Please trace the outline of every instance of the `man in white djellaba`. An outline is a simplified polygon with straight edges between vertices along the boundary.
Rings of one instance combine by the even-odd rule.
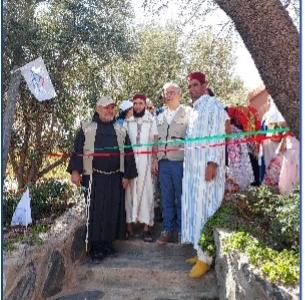
[[[136,93],[133,97],[133,116],[126,120],[123,126],[126,128],[132,144],[139,146],[133,147],[138,174],[138,176],[135,180],[131,180],[129,187],[125,192],[125,202],[127,229],[127,237],[131,237],[134,235],[132,224],[135,223],[144,223],[143,236],[143,240],[146,242],[152,242],[152,235],[150,229],[154,223],[154,207],[153,190],[152,167],[152,144],[157,141],[158,132],[155,119],[150,112],[146,110],[146,102],[147,98],[144,94]]]
[[[220,206],[223,199],[225,186],[225,149],[224,136],[210,141],[200,141],[186,145],[184,159],[184,170],[182,188],[181,210],[182,214],[181,218],[182,228],[181,235],[182,243],[192,243],[198,255],[185,261],[194,265],[188,275],[192,278],[198,278],[203,276],[209,269],[213,259],[199,244],[201,234],[203,227],[207,221],[217,210]],[[188,77],[188,87],[190,96],[192,100],[193,111],[188,126],[186,134],[186,140],[204,137],[223,136],[225,133],[225,123],[229,118],[220,102],[215,97],[208,95],[206,74],[200,72],[191,72]],[[210,146],[218,143],[217,147]]]

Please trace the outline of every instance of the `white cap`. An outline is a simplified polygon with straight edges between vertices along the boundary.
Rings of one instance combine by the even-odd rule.
[[[115,104],[115,103],[111,97],[107,96],[104,96],[100,98],[99,99],[96,104],[96,106],[100,106],[104,107],[107,106],[111,104]]]
[[[123,101],[122,101],[119,107],[120,110],[125,111],[133,107],[133,102],[132,102],[129,100],[125,100]]]

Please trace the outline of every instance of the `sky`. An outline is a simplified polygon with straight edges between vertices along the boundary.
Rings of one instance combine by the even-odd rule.
[[[252,90],[258,87],[262,82],[259,74],[252,58],[250,54],[239,35],[240,34],[235,34],[235,47],[234,51],[237,59],[236,62],[236,66],[234,70],[235,75],[239,76],[244,82],[245,86],[248,90]],[[154,17],[150,14],[144,11],[144,10],[141,6],[143,0],[131,0],[135,13],[135,19],[137,24],[144,24],[153,20]],[[212,25],[216,32],[218,31],[222,23],[226,22],[228,19],[227,15],[219,8],[215,13],[210,14],[202,23],[204,25]],[[178,19],[179,9],[176,1],[171,1],[171,5],[167,9],[163,11],[158,18],[160,24],[163,25],[167,22],[172,20],[173,21]],[[192,29],[186,27],[185,30],[187,31]]]

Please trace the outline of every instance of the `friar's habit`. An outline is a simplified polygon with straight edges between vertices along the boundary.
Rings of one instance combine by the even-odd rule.
[[[125,148],[124,169],[124,174],[116,171],[120,169],[120,158],[116,133],[114,127],[114,121],[106,122],[101,121],[96,112],[92,121],[97,123],[94,147],[94,153],[106,153],[111,155],[103,156],[94,156],[92,163],[93,172],[92,175],[91,196],[89,218],[89,244],[90,254],[92,258],[102,258],[113,252],[112,241],[116,239],[125,239],[126,227],[124,196],[124,191],[122,185],[122,178],[131,179],[137,177],[137,171],[134,156],[132,153],[132,148]],[[71,157],[67,171],[70,173],[77,171],[81,174],[83,174],[83,149],[85,138],[84,132],[81,128],[76,135],[74,146],[74,152]],[[86,200],[90,176],[88,175],[83,175],[82,180],[81,184],[86,188],[85,196]],[[124,145],[131,145],[128,135],[126,134]]]

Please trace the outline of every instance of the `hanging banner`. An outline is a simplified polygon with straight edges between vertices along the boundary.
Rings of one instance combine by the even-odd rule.
[[[27,188],[17,206],[14,212],[11,223],[12,226],[16,225],[20,225],[27,226],[32,223],[31,212],[30,200],[29,189]]]
[[[40,57],[35,60],[27,64],[20,68],[21,73],[26,81],[27,84],[30,90],[37,100],[42,101],[50,99],[55,97],[56,93],[53,86],[48,73],[45,66],[43,59]]]

